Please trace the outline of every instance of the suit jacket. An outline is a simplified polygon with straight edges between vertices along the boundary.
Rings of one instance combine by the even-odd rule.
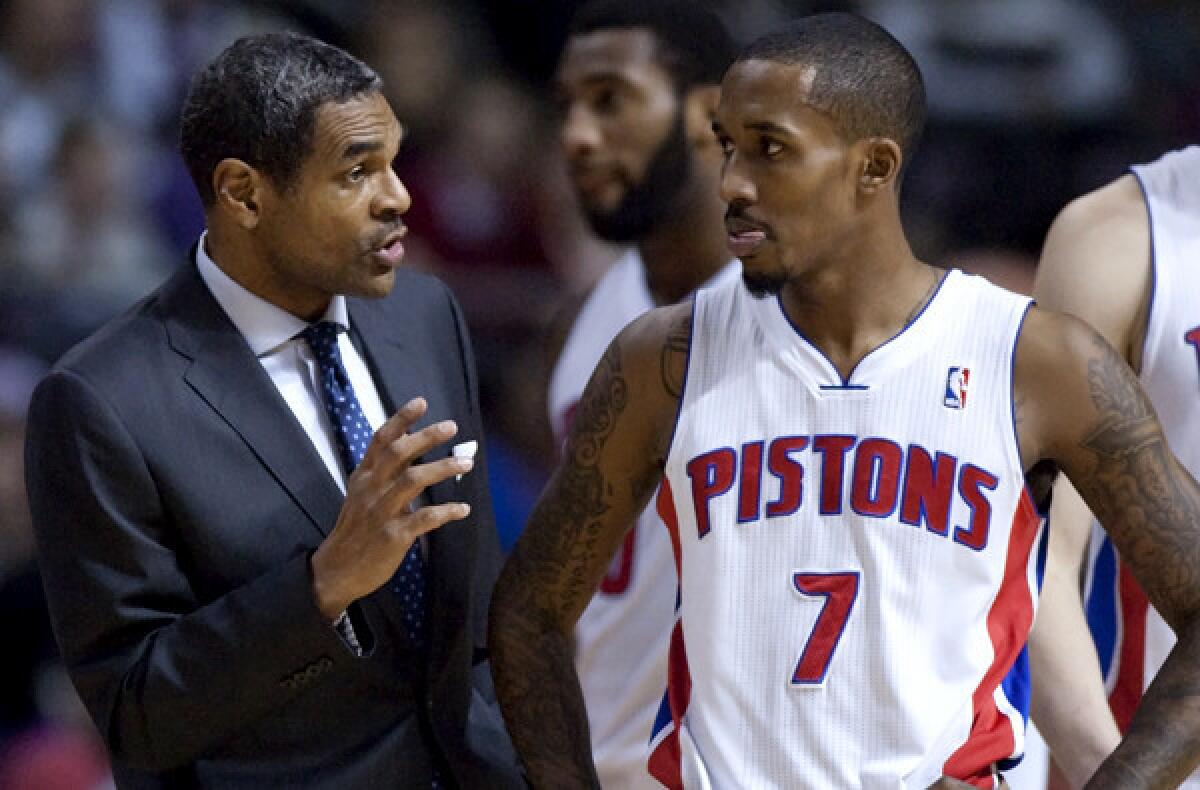
[[[35,392],[27,425],[27,482],[44,581],[58,640],[73,680],[108,745],[121,786],[318,787],[428,787],[434,759],[464,788],[522,785],[494,698],[485,650],[486,614],[499,560],[482,451],[472,472],[428,489],[430,500],[471,503],[471,517],[436,529],[428,538],[429,646],[423,653],[410,648],[401,634],[399,601],[387,586],[350,607],[366,656],[354,656],[316,609],[311,590],[309,555],[334,527],[344,496],[250,348],[189,264],[160,289],[64,356]],[[430,403],[421,425],[452,417],[460,434],[424,460],[445,456],[453,443],[482,437],[473,358],[461,312],[446,287],[431,277],[400,270],[392,295],[383,300],[347,300],[352,328],[389,413],[418,393]]]

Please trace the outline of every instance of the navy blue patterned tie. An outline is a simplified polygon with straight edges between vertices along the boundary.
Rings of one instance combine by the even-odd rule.
[[[373,432],[360,406],[342,362],[337,343],[338,333],[344,329],[333,321],[323,321],[310,326],[301,333],[312,349],[316,360],[327,413],[334,430],[346,474],[350,474],[362,460],[372,437]],[[393,591],[400,596],[410,639],[418,646],[423,646],[425,637],[425,567],[418,545],[414,542],[389,584]]]

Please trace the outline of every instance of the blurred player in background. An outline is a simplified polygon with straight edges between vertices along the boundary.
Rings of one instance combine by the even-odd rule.
[[[737,277],[739,267],[726,248],[718,183],[721,153],[710,128],[722,74],[732,60],[735,46],[717,18],[698,4],[681,0],[599,0],[583,7],[574,20],[555,76],[562,109],[561,141],[582,210],[598,237],[631,245],[580,304],[569,306],[551,341],[556,356],[548,388],[549,416],[556,441],[563,443],[586,381],[610,342],[626,324],[656,306],[677,302],[703,284]],[[667,646],[674,617],[676,584],[668,531],[650,507],[631,529],[576,627],[575,660],[586,701],[593,753],[602,786],[613,788],[656,787],[646,770],[648,742],[665,683]]]

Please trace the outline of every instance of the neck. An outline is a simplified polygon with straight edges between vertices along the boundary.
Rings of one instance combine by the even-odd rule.
[[[894,226],[876,226],[876,232],[840,250],[835,259],[814,265],[804,275],[788,282],[781,295],[781,302],[791,321],[834,365],[845,379],[867,354],[894,337],[916,318],[935,294],[944,272],[915,258],[897,221]]]
[[[726,245],[726,234],[722,220],[724,205],[719,198],[715,184],[687,184],[681,189],[679,209],[638,242],[637,246],[645,268],[648,287],[657,305],[673,304],[683,299],[706,282],[733,257]]]
[[[232,230],[210,217],[204,243],[207,254],[224,273],[248,291],[305,321],[312,321],[324,314],[329,304],[329,297],[313,289],[307,289],[281,278],[266,253],[246,234]]]

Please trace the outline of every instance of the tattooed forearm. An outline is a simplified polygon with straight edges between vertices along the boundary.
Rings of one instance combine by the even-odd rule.
[[[599,454],[610,437],[618,419],[628,404],[628,387],[622,370],[619,344],[614,342],[601,360],[579,406],[572,426],[565,463],[556,477],[552,495],[541,498],[530,521],[530,527],[547,527],[535,530],[535,535],[545,534],[549,539],[543,545],[531,540],[531,557],[542,563],[539,578],[553,579],[564,566],[572,571],[566,580],[545,589],[545,597],[538,603],[549,608],[588,600],[594,591],[594,585],[585,578],[585,571],[595,563],[597,543],[601,528],[598,518],[608,510],[605,500],[610,488],[598,464]]]
[[[687,311],[671,326],[661,353],[661,376],[665,391],[673,398],[677,399],[681,397],[685,378],[688,353],[690,347],[692,318],[691,312]]]
[[[1179,640],[1138,706],[1137,711],[1120,745],[1103,763],[1095,776],[1086,786],[1090,790],[1108,789],[1122,790],[1176,787],[1194,770],[1200,745],[1197,723],[1200,718],[1200,703],[1197,699],[1196,668],[1200,663],[1200,630],[1192,628],[1179,633]]]
[[[592,595],[599,575],[620,538],[602,519],[609,511],[615,482],[607,478],[598,460],[628,404],[628,387],[622,368],[619,343],[614,342],[597,368],[576,413],[563,467],[557,472],[539,502],[496,587],[492,604],[490,637],[495,684],[509,730],[535,787],[598,787],[593,767],[584,705],[572,659],[571,625]]]
[[[1111,348],[1097,337],[1088,367],[1088,389],[1095,416],[1080,439],[1072,481],[1112,537],[1120,553],[1162,614],[1181,638],[1143,700],[1122,744],[1103,766],[1089,787],[1171,787],[1192,769],[1200,744],[1200,488],[1170,452],[1152,408],[1130,370]]]
[[[523,617],[514,607],[521,605],[518,599],[510,601],[498,585],[492,608],[490,640],[495,686],[507,726],[533,788],[597,788],[599,784],[592,761],[585,707],[574,668],[571,641],[567,634],[539,623],[536,617]],[[512,578],[512,583],[519,583],[519,575]]]

